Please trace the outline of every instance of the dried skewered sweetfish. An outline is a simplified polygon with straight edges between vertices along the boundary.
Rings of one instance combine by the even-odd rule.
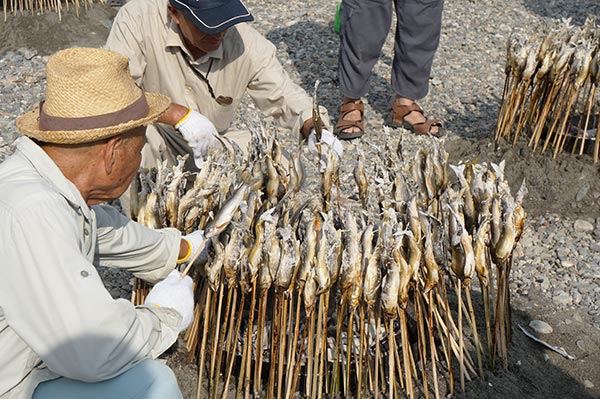
[[[390,145],[367,162],[364,153],[374,150],[367,144],[357,143],[356,167],[333,161],[323,170],[301,150],[290,150],[291,162],[283,162],[280,142],[263,127],[253,130],[253,147],[247,157],[236,151],[209,154],[197,175],[182,171],[183,158],[173,167],[159,162],[155,171],[141,171],[138,220],[152,227],[174,226],[186,233],[195,228],[205,229],[209,247],[209,261],[192,269],[198,299],[194,321],[185,338],[192,357],[199,363],[200,397],[224,397],[231,389],[247,397],[291,397],[295,392],[311,397],[335,396],[440,397],[455,391],[453,376],[442,386],[442,373],[458,372],[460,385],[482,373],[484,364],[506,364],[510,334],[509,279],[513,252],[523,231],[525,185],[514,198],[504,175],[504,164],[482,164],[471,162],[450,165],[442,143],[435,139],[432,148],[419,150],[411,157],[401,153],[403,147]],[[472,294],[480,295],[485,312],[476,313]],[[136,288],[135,301],[143,300],[144,290]],[[484,314],[485,320],[476,320],[476,314]]]

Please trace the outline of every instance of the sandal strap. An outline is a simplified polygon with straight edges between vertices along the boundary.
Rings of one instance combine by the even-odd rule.
[[[356,100],[354,101],[348,102],[344,104],[340,107],[340,113],[341,113],[345,116],[346,113],[351,112],[357,110],[361,112],[361,117],[364,110],[364,105],[362,101],[360,100]]]
[[[338,121],[334,127],[334,131],[338,136],[342,136],[345,134],[344,131],[349,128],[358,128],[362,134],[364,131],[364,104],[359,98],[358,100],[350,101],[341,105],[340,108],[340,115]],[[345,119],[348,113],[353,111],[360,111],[360,119],[354,120]]]
[[[435,126],[441,129],[442,127],[442,121],[439,119],[427,119],[426,121],[418,123],[412,124],[412,127],[417,133],[422,134],[432,134],[431,129],[434,125]]]
[[[339,131],[345,130],[347,128],[354,127],[358,128],[362,131],[364,131],[364,124],[362,120],[355,121],[349,120],[340,120],[336,123],[335,128],[338,132]]]
[[[409,105],[399,104],[396,100],[392,102],[393,115],[393,119],[401,122],[402,123],[405,117],[412,112],[416,112],[420,113],[424,115],[424,112],[420,106],[415,102]]]

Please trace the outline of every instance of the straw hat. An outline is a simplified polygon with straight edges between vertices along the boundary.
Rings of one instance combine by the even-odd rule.
[[[56,53],[49,58],[46,68],[47,82],[45,101],[41,102],[39,108],[18,118],[16,122],[17,129],[27,136],[43,142],[66,144],[75,144],[92,142],[120,134],[136,127],[147,125],[155,121],[170,105],[170,99],[166,96],[153,93],[144,93],[135,83],[128,68],[128,58],[115,52],[97,48],[69,48]]]

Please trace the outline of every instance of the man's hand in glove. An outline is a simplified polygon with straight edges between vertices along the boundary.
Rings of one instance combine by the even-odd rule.
[[[195,110],[189,109],[188,113],[174,126],[183,136],[192,150],[196,166],[200,168],[209,149],[217,146],[218,140],[216,137],[218,134],[217,130],[213,123],[206,117]]]
[[[339,157],[341,158],[343,154],[343,147],[341,142],[329,131],[325,129],[322,130],[321,141],[317,142],[316,134],[313,128],[308,137],[308,148],[310,152],[314,155],[318,154],[317,144],[326,145],[331,149],[336,152]],[[321,160],[320,158],[321,166],[321,171],[325,170],[327,165],[327,156],[324,150],[321,154]]]
[[[208,259],[208,246],[210,242],[204,240],[204,230],[197,230],[187,235],[181,237],[183,241],[184,239],[187,243],[187,250],[185,255],[177,260],[178,263],[182,263],[187,262],[193,257],[201,246],[203,246],[201,252],[197,258],[196,257],[195,263],[205,263]]]
[[[179,330],[181,332],[188,328],[193,319],[194,304],[193,291],[193,282],[189,275],[180,280],[180,272],[174,269],[165,279],[157,283],[151,290],[145,300],[145,305],[173,308],[182,316],[182,321]]]

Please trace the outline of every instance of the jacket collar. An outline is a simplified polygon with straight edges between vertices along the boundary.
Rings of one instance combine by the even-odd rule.
[[[80,209],[83,214],[86,218],[91,219],[91,212],[77,188],[71,181],[66,178],[62,172],[49,156],[33,141],[27,137],[23,136],[16,140],[16,151],[20,153],[23,157],[29,161],[37,173],[63,196],[75,210]]]

